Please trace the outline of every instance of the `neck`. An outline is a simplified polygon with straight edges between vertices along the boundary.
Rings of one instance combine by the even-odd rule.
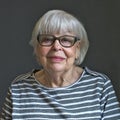
[[[65,86],[70,84],[72,82],[68,79],[70,79],[70,75],[72,75],[72,70],[70,70],[66,72],[58,72],[50,73],[45,71],[45,75],[44,73],[45,77],[46,82],[47,80],[48,86],[49,87],[60,87]]]
[[[61,72],[57,72],[53,71],[55,72],[43,70],[41,71],[40,72],[37,77],[37,78],[40,82],[41,83],[45,86],[54,88],[57,87],[61,87],[70,85],[76,81],[80,76],[81,72],[82,74],[82,69],[78,67],[74,67],[70,69],[67,71]],[[40,76],[42,77],[39,77]]]

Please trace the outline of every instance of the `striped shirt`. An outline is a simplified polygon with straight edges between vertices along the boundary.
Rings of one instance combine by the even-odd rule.
[[[119,104],[115,95],[112,84],[108,77],[100,73],[95,72],[85,67],[84,71],[78,80],[70,86],[58,88],[48,88],[44,86],[37,81],[33,75],[33,72],[28,73],[20,76],[15,79],[12,83],[10,87],[3,107],[1,116],[1,120],[12,120],[10,119],[17,120],[120,120],[120,109]]]

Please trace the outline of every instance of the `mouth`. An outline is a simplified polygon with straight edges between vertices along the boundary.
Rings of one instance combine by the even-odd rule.
[[[60,56],[49,56],[51,57],[47,57],[53,62],[63,62],[61,61],[65,60],[65,58]]]

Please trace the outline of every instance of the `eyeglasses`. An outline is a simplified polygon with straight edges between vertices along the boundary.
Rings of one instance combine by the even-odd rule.
[[[54,36],[55,35],[43,34],[39,34],[37,37],[37,39],[40,45],[43,46],[49,46],[53,45],[56,40],[58,40],[60,44],[64,47],[70,47],[74,45],[76,41],[80,40],[78,37],[66,35],[58,37]]]

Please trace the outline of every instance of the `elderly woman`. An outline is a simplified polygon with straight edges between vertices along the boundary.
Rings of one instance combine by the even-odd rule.
[[[116,120],[120,119],[120,109],[112,86],[109,78],[102,74],[92,71],[86,67],[84,68],[80,67],[80,65],[84,59],[89,46],[89,44],[86,32],[83,26],[80,21],[70,14],[64,11],[58,10],[51,10],[42,16],[35,26],[33,31],[32,38],[30,42],[34,49],[34,52],[41,69],[33,71],[23,75],[18,76],[12,83],[9,89],[8,93],[2,112],[2,120],[6,119],[21,120],[25,119],[34,120],[44,120],[48,119],[57,120],[71,119],[78,120]]]

